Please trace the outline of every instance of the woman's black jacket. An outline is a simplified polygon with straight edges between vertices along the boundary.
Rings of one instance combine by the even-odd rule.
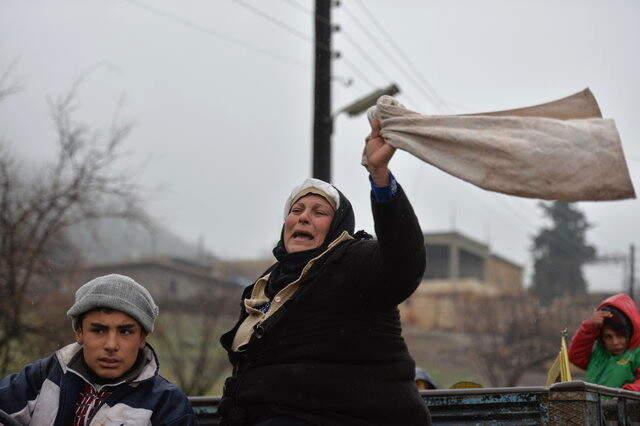
[[[257,420],[280,414],[292,415],[320,425],[430,425],[429,413],[414,383],[414,362],[401,335],[401,327],[397,305],[409,297],[419,284],[425,268],[426,258],[423,237],[417,218],[400,186],[391,201],[378,203],[371,199],[377,239],[351,239],[341,243],[328,253],[308,271],[295,295],[255,330],[244,352],[233,352],[231,346],[238,326],[247,316],[243,309],[235,327],[220,338],[234,367],[233,376],[227,380],[220,410],[227,424],[250,424]],[[244,291],[243,298],[250,297],[253,285]]]

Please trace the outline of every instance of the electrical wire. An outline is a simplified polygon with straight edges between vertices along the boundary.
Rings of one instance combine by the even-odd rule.
[[[315,14],[312,10],[305,7],[293,0],[283,0],[298,10],[310,15],[314,15]],[[318,17],[319,20],[324,23],[329,23],[324,18]]]
[[[501,197],[501,194],[491,192],[495,200],[504,206],[509,211],[513,214],[508,217],[515,217],[523,224],[526,232],[531,232],[537,235],[542,229],[525,215],[520,212],[517,208],[507,201],[507,199]],[[569,250],[563,246],[571,246],[575,244],[573,241],[559,235],[552,233],[548,233],[549,237],[562,245],[558,247],[559,251],[570,256],[574,254]],[[491,204],[487,202],[469,187],[468,193],[486,206],[498,215],[504,215],[506,211],[497,209]],[[414,186],[420,187],[421,185],[423,175],[414,181]]]
[[[371,65],[375,69],[382,75],[389,80],[393,80],[367,52],[347,33],[343,31],[342,33],[345,37],[360,53]],[[537,226],[505,200],[499,198],[495,198],[518,218],[526,227],[535,232],[538,231]],[[349,12],[347,13],[352,19],[387,56],[391,57],[384,47],[378,41],[366,28],[363,24],[359,22],[355,16]],[[312,15],[316,14],[293,0],[284,0],[288,3],[299,10]],[[560,236],[555,234],[550,234],[557,242],[561,242],[565,244],[574,244],[570,240],[564,239]],[[376,86],[365,77],[361,72],[353,70],[357,72],[363,80],[372,87]],[[381,28],[380,23],[372,16],[373,21],[377,28]],[[391,40],[391,44],[395,47],[398,52],[402,52],[398,45]],[[345,58],[342,58],[348,66],[354,65]],[[317,18],[326,23],[329,22],[322,18]],[[564,249],[566,254],[571,254],[568,250]],[[367,10],[368,15],[372,13]],[[239,2],[241,0],[234,0]]]
[[[343,7],[345,12],[376,45],[406,77],[425,94],[427,101],[433,105],[438,109],[441,109],[437,99],[421,87],[421,83],[415,79],[412,75],[403,68],[400,65],[386,49],[364,25],[347,9]],[[340,33],[365,59],[378,73],[388,80],[392,81],[396,80],[388,74],[350,34],[343,29]],[[316,15],[313,11],[301,5],[294,0],[283,0],[296,9],[309,15]],[[420,105],[403,91],[402,96],[415,105]],[[321,17],[315,17],[321,22],[331,25],[329,21]]]
[[[342,30],[342,33],[345,37],[371,65],[375,69],[382,75],[389,80],[393,80],[367,52],[346,32]],[[399,46],[393,40],[389,34],[383,30],[380,32],[388,37],[388,41],[401,55],[412,69],[423,81],[430,89],[434,94],[429,96],[435,96],[439,103],[444,106],[445,102],[439,96],[432,87],[413,66],[411,62]],[[515,207],[500,198],[495,198],[532,231],[538,232],[537,226],[525,216],[515,209]],[[393,59],[388,52],[362,23],[343,5],[343,8],[347,14],[380,49],[388,58]],[[308,14],[315,15],[314,12],[302,6],[294,0],[284,0],[297,9]],[[382,26],[364,5],[361,0],[357,0],[370,17],[376,28],[382,29]],[[553,239],[566,245],[571,245],[575,243],[556,234],[549,234]],[[374,84],[366,78],[359,70],[354,70],[359,76],[373,88],[375,88]],[[343,60],[347,66],[352,67],[354,64],[344,57]],[[561,248],[559,249],[567,254],[573,254],[566,249]],[[322,18],[317,18],[325,23],[329,22]],[[416,82],[411,76],[404,71],[406,75]],[[429,97],[429,101],[433,102],[433,98]],[[405,95],[411,102],[415,102]]]
[[[243,40],[223,34],[222,32],[206,27],[172,13],[145,4],[136,0],[123,0],[130,4],[156,16],[179,23],[184,26],[212,36],[222,41],[235,45],[271,58],[285,64],[296,66],[307,70],[311,68],[311,64],[303,62],[293,58],[289,57],[255,46]]]
[[[350,12],[344,5],[343,9],[346,15],[350,17],[351,19],[361,30],[376,46],[380,51],[380,52],[388,58],[390,63],[395,65],[419,90],[425,97],[429,103],[439,110],[442,110],[436,98],[426,91],[421,86],[420,82],[415,79],[412,75],[399,65],[399,61],[395,60],[385,47],[379,42],[371,32],[367,29],[365,25],[360,22],[355,15]]]
[[[341,60],[346,66],[366,83],[369,87],[373,89],[377,89],[378,87],[368,79],[368,77],[353,64],[348,58],[342,57]]]
[[[340,33],[365,59],[374,69],[386,79],[390,81],[396,80],[388,74],[366,51],[349,33],[341,29]],[[321,22],[327,24],[331,25],[330,21],[322,17],[317,16],[315,12],[301,5],[294,0],[283,0],[296,9],[306,14],[314,17]],[[408,100],[411,104],[416,105],[420,104],[405,93],[401,95]],[[358,70],[353,72],[358,74],[362,79],[363,73]],[[354,64],[349,61],[348,67],[353,68]],[[374,88],[378,88],[369,81],[368,84]]]
[[[291,34],[305,41],[309,42],[313,42],[312,37],[306,34],[287,24],[283,21],[276,18],[270,15],[258,8],[241,0],[234,0],[235,3],[245,8],[255,14],[261,17],[282,28]],[[323,49],[328,50],[328,46],[324,46]]]
[[[541,230],[547,230],[551,231],[551,229],[545,227],[540,229],[530,220],[523,215],[520,214],[507,200],[500,198],[495,198],[517,217],[528,227],[530,231],[534,232],[535,234],[539,234]],[[576,246],[576,242],[556,233],[550,232],[546,235],[556,242],[562,244],[556,247],[559,251],[572,257],[574,253],[567,247]]]
[[[308,69],[310,68],[310,64],[298,61],[255,46],[244,41],[221,33],[221,32],[203,26],[174,14],[145,4],[136,0],[123,0],[150,13],[179,23],[187,27],[206,33],[226,42],[236,45],[272,58],[284,63]],[[313,42],[310,38],[302,33],[254,7],[248,5],[240,0],[235,0],[237,3],[247,7],[264,18],[286,29],[291,33],[308,42]],[[346,58],[342,58],[342,61],[367,84],[372,88],[377,88],[376,85],[369,80],[364,73],[357,68],[351,61]],[[505,202],[504,205],[532,229],[536,228],[534,224],[514,210],[514,208]],[[565,243],[572,243],[554,234],[549,234]],[[374,62],[368,55],[361,51],[368,60]],[[296,5],[292,0],[286,0],[289,4]],[[377,21],[374,21],[378,28],[382,28]],[[632,158],[628,158],[633,161],[640,161],[640,159]],[[357,45],[353,39],[349,41],[355,46]],[[301,11],[310,12],[306,9],[299,7]],[[398,52],[403,52],[397,47]],[[568,251],[564,250],[568,254],[572,254]],[[378,72],[382,71],[377,67]],[[394,42],[389,41],[396,46]]]
[[[380,64],[373,59],[366,51],[363,47],[358,44],[348,33],[342,32],[344,37],[369,63],[373,68],[385,78],[390,81],[396,80],[388,74],[380,65]],[[406,94],[402,95],[413,104],[418,106],[418,103]]]
[[[523,215],[522,215],[505,199],[499,198],[495,198],[515,215],[523,221],[527,225],[531,228],[529,229],[537,234],[541,230],[537,228],[535,224]],[[575,245],[576,243],[573,241],[556,233],[548,233],[547,235],[558,243],[560,243],[570,247]],[[572,256],[573,254],[569,249],[565,248],[561,245],[562,246],[556,247],[563,253]]]
[[[242,0],[234,0],[235,3],[245,8],[258,16],[259,16],[278,26],[297,37],[303,40],[312,44],[315,42],[313,38],[290,26],[284,22],[261,10],[252,5],[246,3]],[[323,43],[315,43],[321,49],[331,54],[332,54],[331,48],[327,45]]]
[[[285,64],[292,65],[306,69],[310,69],[311,65],[258,47],[239,39],[232,37],[210,28],[203,26],[192,21],[172,13],[145,4],[137,0],[123,0],[130,4],[156,16],[179,23],[184,26],[207,34],[226,42],[269,57]],[[273,23],[287,29],[287,31],[308,42],[312,42],[311,39],[298,31],[256,8],[252,7],[248,9],[256,13],[260,12],[259,15]],[[377,88],[357,66],[344,57],[343,61],[347,67],[372,88]],[[319,46],[325,50],[330,50],[326,47]],[[238,1],[238,4],[247,5]]]
[[[314,40],[310,37],[260,9],[246,3],[242,0],[234,0],[235,3],[245,8],[260,17],[267,20],[299,38],[313,44]],[[345,63],[345,65],[349,68],[367,84],[373,88],[377,88],[355,64],[342,56],[341,60]],[[320,43],[321,44],[316,44],[319,48],[331,54],[333,53],[327,45]],[[306,13],[310,13],[315,16],[316,14],[299,5],[297,5],[298,10],[304,11]],[[330,24],[327,20],[317,17],[317,19],[324,23]],[[289,4],[296,4],[290,1],[289,1]]]
[[[451,109],[446,102],[424,76],[416,67],[398,44],[393,39],[389,33],[385,30],[383,25],[377,20],[372,12],[371,13],[362,0],[358,0],[357,2],[361,9],[363,10],[378,32],[383,35],[388,42],[405,62],[417,77],[424,85],[426,89],[425,93],[429,98],[433,97],[439,108],[444,109]],[[350,17],[357,23],[357,19],[354,14],[350,13]],[[364,25],[360,24],[360,28],[364,28]],[[342,8],[347,12],[347,8]],[[371,34],[369,37],[372,38]],[[369,34],[371,33],[367,30]]]

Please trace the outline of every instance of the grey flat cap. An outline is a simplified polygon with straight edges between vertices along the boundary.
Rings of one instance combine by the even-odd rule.
[[[95,278],[83,285],[75,292],[75,304],[68,310],[67,315],[72,318],[74,329],[76,328],[76,321],[79,316],[91,310],[101,308],[109,308],[126,313],[138,321],[148,333],[153,332],[155,320],[158,316],[159,310],[148,290],[131,278],[123,275],[111,274]]]

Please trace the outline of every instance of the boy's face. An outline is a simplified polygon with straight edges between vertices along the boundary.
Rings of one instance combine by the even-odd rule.
[[[629,343],[629,339],[625,336],[618,333],[609,327],[604,326],[602,330],[602,340],[604,344],[606,350],[613,355],[620,355],[626,351]]]
[[[83,356],[88,367],[98,376],[105,379],[114,379],[123,375],[134,365],[140,349],[144,347],[146,335],[138,322],[130,316],[120,311],[103,312],[99,311],[91,311],[84,316],[81,327],[76,333],[77,342],[83,345]]]

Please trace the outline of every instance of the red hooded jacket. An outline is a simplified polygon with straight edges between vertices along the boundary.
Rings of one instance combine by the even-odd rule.
[[[582,369],[587,369],[591,356],[593,350],[593,346],[600,333],[600,327],[591,321],[591,319],[587,319],[581,323],[581,325],[573,337],[569,346],[568,352],[569,360],[575,365]],[[610,297],[605,300],[596,309],[600,309],[606,306],[611,306],[621,311],[627,316],[631,323],[633,328],[633,332],[629,344],[629,350],[640,346],[640,314],[634,301],[626,294],[621,293]],[[623,386],[624,389],[635,391],[640,391],[640,369],[635,372],[636,380],[632,383],[628,383]]]

